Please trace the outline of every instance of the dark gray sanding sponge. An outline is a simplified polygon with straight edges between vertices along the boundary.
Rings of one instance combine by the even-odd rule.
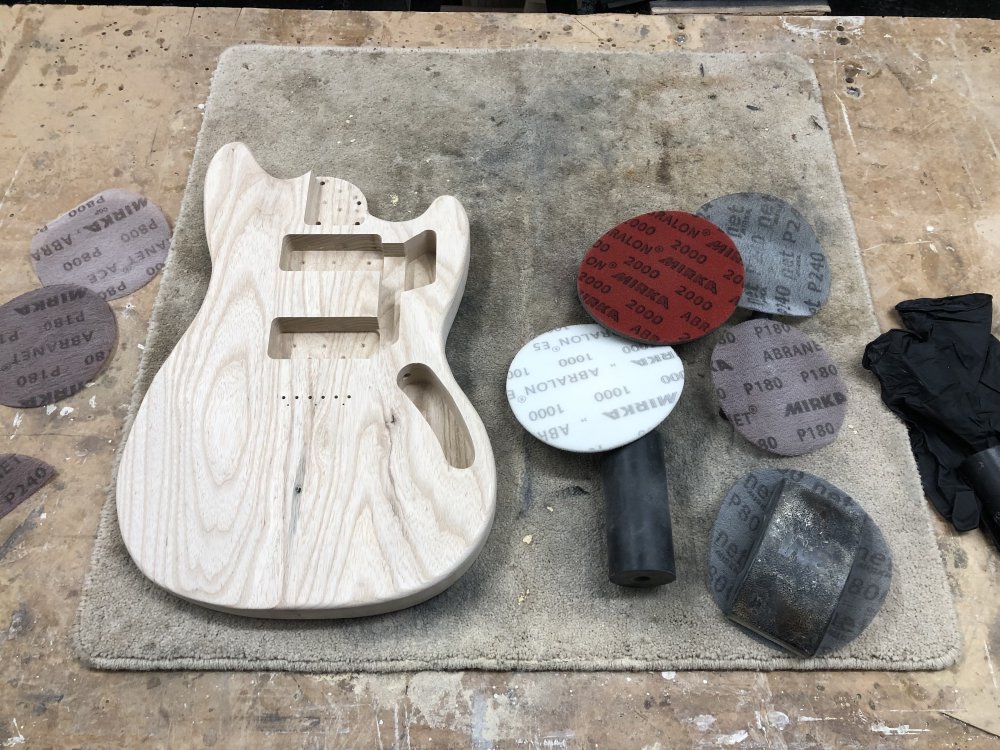
[[[847,401],[846,386],[839,376],[837,367],[830,359],[820,344],[792,326],[767,319],[752,319],[724,331],[712,354],[712,378],[723,413],[740,434],[766,451],[783,456],[801,455],[821,448],[834,440],[844,421]]]
[[[880,531],[859,503],[831,483],[805,472],[786,469],[762,469],[746,474],[732,486],[724,499],[711,533],[708,584],[712,597],[729,619],[769,642],[800,656],[808,657],[836,650],[858,636],[877,614],[889,590],[892,571],[891,553]]]
[[[739,251],[745,267],[745,283],[739,307],[778,315],[811,316],[827,301],[830,290],[830,271],[825,254],[811,225],[795,208],[780,198],[762,193],[747,192],[727,195],[706,203],[696,213],[724,230]]]

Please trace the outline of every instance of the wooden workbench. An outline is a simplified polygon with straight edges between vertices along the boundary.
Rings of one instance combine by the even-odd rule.
[[[103,188],[119,186],[143,192],[176,218],[215,59],[226,46],[253,41],[309,45],[505,47],[527,45],[559,48],[794,52],[814,62],[882,327],[892,325],[891,308],[899,299],[1000,289],[1000,22],[850,18],[660,17],[366,13],[47,6],[0,9],[0,301],[38,286],[27,256],[30,238],[38,226]],[[541,673],[426,673],[390,676],[310,676],[264,673],[97,673],[81,667],[72,655],[70,638],[75,611],[156,288],[155,283],[114,305],[120,321],[120,347],[110,368],[95,384],[52,411],[0,408],[4,450],[39,456],[61,471],[57,480],[0,522],[0,745],[32,747],[581,747],[980,747],[1000,743],[1000,693],[994,660],[1000,652],[1000,558],[977,533],[959,538],[940,522],[935,524],[958,604],[965,651],[955,668],[937,673]]]

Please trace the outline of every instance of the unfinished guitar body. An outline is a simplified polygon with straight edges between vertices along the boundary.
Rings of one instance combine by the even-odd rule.
[[[261,170],[244,144],[225,145],[214,157],[205,180],[206,231],[214,269],[202,308],[153,381],[134,420],[118,471],[117,504],[121,532],[130,554],[145,575],[172,593],[203,605],[245,615],[276,617],[354,617],[399,609],[427,599],[453,583],[474,561],[491,527],[495,504],[495,465],[485,427],[451,374],[443,348],[464,288],[469,259],[469,223],[461,204],[453,197],[439,197],[420,218],[393,224],[369,215],[361,191],[344,180],[311,176],[279,181]]]

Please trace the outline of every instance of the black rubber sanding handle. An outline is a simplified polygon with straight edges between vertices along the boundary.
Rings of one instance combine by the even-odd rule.
[[[989,449],[979,452],[965,459],[961,467],[962,472],[971,485],[982,505],[981,524],[995,546],[1000,550],[1000,446],[995,446]]]
[[[676,577],[666,475],[661,438],[655,430],[638,440],[607,453],[602,461],[602,475],[605,500],[610,582],[623,586],[650,587],[673,582]]]

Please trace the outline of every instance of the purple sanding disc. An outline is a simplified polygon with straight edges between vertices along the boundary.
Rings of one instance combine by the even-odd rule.
[[[106,300],[122,297],[144,286],[163,268],[170,246],[170,229],[161,210],[144,196],[121,189],[111,189],[94,196],[54,220],[37,232],[32,240],[30,254],[33,267],[43,285],[72,284],[86,287]]]
[[[109,363],[117,335],[117,323],[111,307],[96,294],[82,287],[70,285],[55,285],[32,290],[0,306],[0,403],[11,407],[29,408],[42,406],[76,394]]]
[[[814,314],[827,300],[830,290],[830,272],[826,256],[810,223],[790,204],[772,195],[748,192],[728,195],[712,200],[698,209],[697,214],[716,224],[726,232],[740,252],[745,268],[745,284],[739,304],[743,308],[780,315],[807,316]]]
[[[55,469],[46,463],[29,456],[11,453],[0,454],[0,519],[10,512],[55,476]]]
[[[846,413],[846,389],[837,369],[820,344],[792,326],[767,319],[752,319],[724,331],[712,354],[712,376],[722,411],[740,434],[766,451],[783,456],[801,455],[818,449],[832,442],[842,426]]]

